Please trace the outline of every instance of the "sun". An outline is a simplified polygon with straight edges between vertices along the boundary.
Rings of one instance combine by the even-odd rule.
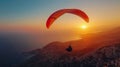
[[[87,25],[81,25],[81,29],[87,29]]]

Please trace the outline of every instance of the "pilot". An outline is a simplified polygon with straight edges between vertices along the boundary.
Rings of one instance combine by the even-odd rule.
[[[71,52],[72,52],[72,48],[70,44],[67,49],[66,47],[66,51]]]

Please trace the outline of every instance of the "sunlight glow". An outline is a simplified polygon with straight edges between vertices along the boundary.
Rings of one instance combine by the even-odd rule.
[[[82,29],[86,29],[88,27],[86,25],[82,25],[81,28]]]

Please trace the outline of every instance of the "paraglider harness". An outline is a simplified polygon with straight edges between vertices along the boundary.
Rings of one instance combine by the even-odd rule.
[[[66,47],[66,51],[71,52],[72,52],[72,48],[70,44],[67,49]]]

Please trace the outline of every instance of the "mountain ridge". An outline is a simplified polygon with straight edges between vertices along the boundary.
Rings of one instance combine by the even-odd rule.
[[[120,52],[119,48],[118,50],[120,44],[120,37],[119,32],[120,34],[120,28],[118,28],[108,31],[102,32],[95,34],[85,35],[82,39],[78,40],[71,41],[65,42],[53,42],[44,47],[45,48],[40,49],[40,52],[34,54],[34,56],[32,57],[23,64],[23,67],[24,67],[24,64],[27,67],[26,64],[30,64],[31,66],[38,65],[39,67],[38,62],[41,66],[43,63],[43,66],[42,67],[50,67],[51,64],[51,67],[57,67],[56,64],[59,64],[64,63],[70,65],[72,64],[70,63],[73,63],[74,60],[76,63],[81,63],[83,66],[80,67],[87,67],[91,66],[92,67],[96,67],[96,65],[97,65],[101,67],[100,65],[110,65],[111,63],[111,61],[109,62],[104,61],[104,57],[105,58],[108,58],[106,57],[108,55],[103,55],[104,53],[109,55],[109,53],[108,51],[107,53],[107,50],[104,51],[104,47],[106,49],[113,50],[117,50],[119,52]],[[71,52],[67,52],[65,49],[70,45],[70,43],[73,49],[73,51]],[[116,51],[115,54],[110,56],[114,57],[114,56],[118,55],[119,56],[115,58],[115,59],[113,58],[113,60],[117,60],[116,58],[120,58],[120,56]],[[31,65],[31,60],[33,63],[33,65]],[[95,59],[94,60],[93,62],[91,58]],[[106,56],[101,58],[100,56]],[[102,54],[98,55],[99,53],[103,53]],[[118,62],[115,63],[117,63],[120,62],[118,59]],[[115,46],[115,49],[112,48]],[[111,53],[113,53],[113,51],[110,52]],[[100,61],[101,59],[101,63],[99,63]],[[110,58],[109,56],[108,59],[110,59]],[[85,66],[88,65],[90,66]],[[67,66],[62,66],[65,67]],[[97,59],[98,58],[100,59]],[[92,63],[89,63],[90,62]],[[45,63],[45,66],[44,65]],[[49,66],[46,66],[47,65]]]

